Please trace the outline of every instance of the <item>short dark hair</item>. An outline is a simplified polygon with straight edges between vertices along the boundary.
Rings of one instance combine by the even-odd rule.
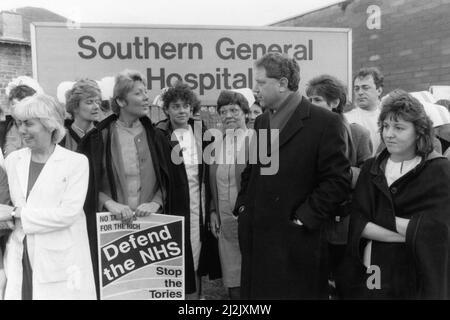
[[[119,73],[115,77],[115,81],[113,89],[113,97],[111,101],[111,108],[114,113],[120,114],[120,107],[118,103],[117,104],[117,99],[125,99],[126,95],[133,90],[135,83],[140,82],[146,86],[147,84],[145,79],[143,75],[138,71],[126,69]]]
[[[298,90],[299,83],[300,79],[300,68],[297,62],[294,58],[291,58],[286,55],[275,52],[269,52],[262,57],[256,61],[255,66],[258,68],[264,68],[266,72],[266,76],[270,78],[278,79],[285,78],[288,80],[288,89],[294,92]]]
[[[353,84],[357,78],[364,78],[368,76],[372,76],[374,82],[377,89],[384,86],[384,77],[383,75],[378,68],[374,67],[369,67],[365,68],[361,68],[356,74],[353,79]]]
[[[417,137],[416,146],[416,154],[422,156],[426,156],[433,151],[433,140],[434,134],[432,122],[426,113],[421,103],[415,98],[404,90],[396,89],[388,94],[382,101],[382,107],[378,122],[381,138],[383,140],[382,131],[383,133],[383,121],[387,118],[393,118],[396,122],[399,118],[405,121],[411,122],[414,126]]]
[[[20,101],[25,98],[31,96],[33,96],[36,92],[34,89],[26,85],[19,85],[11,89],[11,90],[8,97],[9,102],[10,102],[15,99],[17,99],[19,101]]]
[[[101,101],[101,92],[99,87],[96,81],[86,78],[77,81],[70,90],[67,91],[65,95],[66,99],[66,108],[67,112],[74,116],[74,112],[78,109],[81,100],[93,97],[98,97]]]
[[[228,90],[222,90],[218,98],[217,103],[217,112],[219,112],[222,106],[233,104],[239,105],[239,106],[245,114],[249,114],[250,110],[247,99],[240,93],[234,91]]]
[[[188,85],[180,81],[177,81],[174,86],[170,87],[162,94],[161,98],[163,102],[163,109],[166,110],[169,106],[169,104],[176,101],[181,100],[190,105],[194,114],[198,112],[200,108],[200,102],[196,95]]]
[[[339,103],[335,110],[337,113],[342,114],[345,106],[347,102],[347,98],[345,86],[336,78],[330,75],[325,74],[316,77],[310,80],[307,85],[306,92],[307,96],[317,95],[323,97],[329,105],[333,101],[339,99]]]

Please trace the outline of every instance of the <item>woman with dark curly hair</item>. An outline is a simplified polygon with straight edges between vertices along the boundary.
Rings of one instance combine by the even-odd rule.
[[[195,94],[188,85],[178,81],[174,86],[165,89],[161,96],[163,110],[168,118],[157,124],[157,128],[163,132],[171,146],[172,154],[180,155],[180,164],[172,166],[174,169],[172,173],[175,180],[176,191],[180,198],[178,211],[185,213],[185,239],[186,290],[186,300],[199,299],[201,295],[201,276],[209,273],[210,279],[214,278],[210,272],[209,262],[213,262],[211,254],[206,254],[211,245],[212,237],[208,236],[207,226],[209,222],[209,209],[210,197],[208,175],[209,177],[209,167],[203,160],[203,151],[210,142],[202,140],[206,128],[205,124],[190,117],[198,110],[200,104]],[[217,255],[217,266],[219,265]]]
[[[380,136],[387,147],[377,157],[369,160],[364,164],[356,186],[350,223],[349,248],[360,272],[358,277],[348,282],[352,298],[387,299],[450,299],[450,267],[448,259],[450,253],[450,162],[433,150],[432,139],[433,127],[420,102],[402,90],[395,90],[384,99],[379,119]]]

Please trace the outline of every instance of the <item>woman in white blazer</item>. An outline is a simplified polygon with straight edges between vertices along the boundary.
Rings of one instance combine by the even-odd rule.
[[[15,228],[7,242],[4,259],[4,264],[7,281],[5,292],[5,299],[95,299],[95,288],[87,234],[86,222],[83,207],[87,190],[89,170],[87,157],[56,145],[66,133],[63,125],[64,109],[51,97],[43,94],[23,99],[14,109],[13,114],[26,147],[10,154],[5,161],[11,198],[14,207],[0,204],[0,221],[14,220]]]

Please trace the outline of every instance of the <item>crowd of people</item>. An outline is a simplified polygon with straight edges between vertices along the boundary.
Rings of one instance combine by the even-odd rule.
[[[84,78],[70,84],[61,102],[47,94],[33,81],[8,86],[9,113],[0,124],[0,296],[4,299],[98,299],[100,295],[96,212],[107,211],[126,223],[157,213],[184,216],[185,299],[202,299],[202,277],[220,278],[231,299],[450,299],[450,123],[433,123],[423,104],[401,88],[383,95],[383,76],[377,68],[362,68],[353,77],[353,106],[349,101],[345,86],[332,75],[319,75],[306,83],[305,97],[299,92],[300,68],[296,60],[279,53],[268,53],[255,62],[255,87],[221,91],[217,99],[217,113],[222,123],[219,139],[207,139],[208,128],[198,116],[201,103],[192,89],[185,83],[178,82],[163,90],[158,99],[167,118],[155,124],[149,117],[152,95],[142,74],[132,70],[125,70],[116,75],[111,100],[102,99],[102,90],[96,81]],[[267,154],[277,163],[276,172],[268,173]],[[450,101],[439,101],[447,109]],[[213,153],[205,152],[217,143]]]

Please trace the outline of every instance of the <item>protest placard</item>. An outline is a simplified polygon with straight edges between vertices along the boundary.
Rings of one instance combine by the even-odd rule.
[[[99,251],[100,299],[105,300],[157,300],[184,299],[185,276],[184,269],[184,217],[154,214],[147,217],[141,217],[128,224],[116,219],[110,212],[97,213],[97,228]]]

